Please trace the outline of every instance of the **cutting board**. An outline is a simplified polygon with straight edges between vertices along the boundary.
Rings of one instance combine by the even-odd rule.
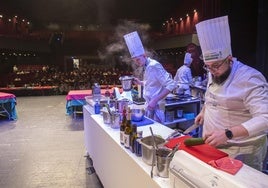
[[[224,157],[228,156],[228,154],[217,149],[207,144],[203,144],[194,146],[187,146],[184,144],[184,140],[187,138],[191,138],[191,136],[187,135],[185,136],[183,136],[169,140],[165,145],[166,147],[170,148],[174,148],[178,143],[180,144],[179,149],[182,150],[183,150],[194,156],[203,161],[206,163],[211,162],[209,161],[220,159]]]

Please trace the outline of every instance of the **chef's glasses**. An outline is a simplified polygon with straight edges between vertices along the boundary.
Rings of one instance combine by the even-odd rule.
[[[228,62],[228,57],[223,60],[222,61],[222,62],[215,64],[211,66],[205,65],[202,67],[207,71],[215,71],[219,70],[222,65],[227,62]]]

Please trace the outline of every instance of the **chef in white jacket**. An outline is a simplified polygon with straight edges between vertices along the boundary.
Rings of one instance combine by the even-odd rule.
[[[185,95],[191,95],[191,90],[190,85],[191,85],[193,81],[192,74],[190,67],[193,60],[190,53],[186,53],[184,59],[184,64],[178,69],[174,78],[178,86],[178,89],[181,89]]]
[[[257,70],[242,63],[232,56],[230,33],[228,20],[228,16],[221,17],[201,22],[196,25],[197,32],[205,65],[204,67],[209,73],[207,89],[205,96],[205,103],[201,111],[194,122],[203,125],[203,136],[207,144],[217,147],[227,153],[232,157],[241,160],[246,164],[261,171],[263,166],[263,161],[266,155],[267,149],[268,113],[268,85],[264,76]]]
[[[135,64],[139,66],[144,68],[144,73],[142,81],[137,78],[134,78],[135,84],[144,85],[143,96],[146,101],[146,116],[155,120],[159,122],[164,122],[165,120],[164,112],[165,108],[165,97],[172,91],[176,88],[176,84],[172,77],[170,73],[167,72],[159,62],[151,58],[146,55],[141,41],[137,32],[135,30],[134,32],[124,35],[124,39],[126,43],[132,59]]]

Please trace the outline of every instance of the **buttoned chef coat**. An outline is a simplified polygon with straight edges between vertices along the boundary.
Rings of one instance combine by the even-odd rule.
[[[227,142],[240,143],[246,143],[257,139],[265,135],[268,129],[268,85],[264,76],[256,70],[240,62],[233,58],[233,63],[231,72],[227,80],[221,85],[213,84],[210,75],[205,96],[205,111],[203,129],[203,135],[208,131],[216,130],[220,130],[233,127],[234,126],[242,124],[247,130],[249,134],[249,137],[243,138],[235,138]]]
[[[179,85],[179,87],[185,90],[185,94],[191,95],[190,86],[190,85],[192,82],[192,75],[191,70],[188,66],[184,65],[182,66],[178,69],[174,78],[174,79]]]

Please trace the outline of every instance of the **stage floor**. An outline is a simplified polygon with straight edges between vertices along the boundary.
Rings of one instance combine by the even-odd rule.
[[[93,170],[92,165],[89,160],[85,157],[86,152],[84,144],[83,119],[79,117],[75,119],[66,115],[66,102],[65,95],[47,96],[23,97],[17,97],[17,111],[19,118],[15,121],[9,121],[5,119],[0,119],[0,188],[18,187],[22,188],[45,187],[50,188],[55,187],[64,187],[68,188],[75,187],[84,187],[101,188],[102,186]]]

